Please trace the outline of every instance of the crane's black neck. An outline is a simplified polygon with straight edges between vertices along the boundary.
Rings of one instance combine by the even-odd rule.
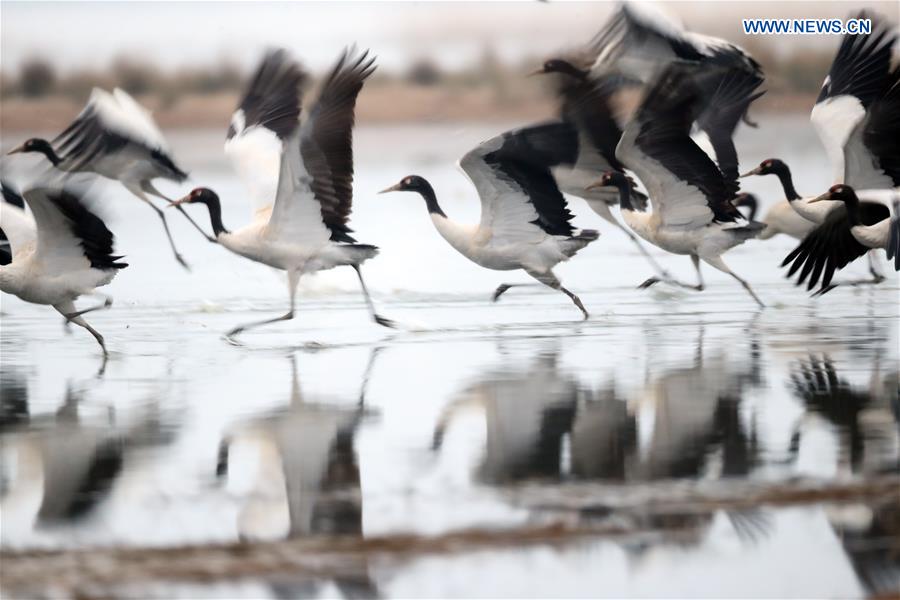
[[[860,215],[860,206],[858,197],[852,190],[846,190],[842,198],[847,211],[848,219],[851,225],[855,226],[863,224]]]
[[[789,167],[786,164],[782,163],[772,169],[779,179],[783,187],[786,198],[791,201],[802,199],[796,191],[793,184],[792,177]]]
[[[63,161],[57,154],[50,143],[43,139],[36,139],[32,141],[32,151],[41,153],[51,162],[54,167],[56,167]]]
[[[221,234],[226,233],[231,233],[223,225],[221,214],[221,206],[218,198],[204,199],[206,198],[197,201],[206,205],[209,212],[211,225],[215,237],[217,237]]]
[[[752,194],[748,194],[742,199],[741,206],[748,206],[749,212],[747,219],[749,221],[754,221],[758,211],[758,203],[756,198]]]
[[[439,205],[434,191],[431,185],[426,180],[422,179],[414,189],[425,199],[427,209],[430,214],[436,214],[445,218],[447,217]]]
[[[630,182],[626,181],[614,183],[619,190],[620,210],[634,211],[635,209],[631,201],[631,187]]]

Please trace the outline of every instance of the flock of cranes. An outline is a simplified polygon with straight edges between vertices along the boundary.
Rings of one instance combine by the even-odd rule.
[[[753,126],[747,113],[764,80],[761,66],[741,48],[727,42],[685,31],[657,15],[625,4],[582,51],[547,60],[535,74],[554,77],[559,101],[558,119],[502,133],[471,150],[459,162],[482,202],[478,224],[457,224],[445,214],[429,181],[410,174],[383,192],[410,191],[421,195],[437,232],[464,257],[485,268],[502,271],[522,270],[541,284],[566,294],[586,318],[590,315],[582,302],[552,271],[600,237],[596,230],[575,228],[564,193],[580,197],[639,246],[656,272],[641,288],[661,282],[702,291],[701,261],[735,278],[761,308],[764,304],[749,283],[725,265],[722,254],[747,240],[783,232],[802,240],[783,263],[808,289],[831,290],[834,272],[875,249],[884,249],[900,270],[900,67],[890,65],[898,40],[897,30],[876,15],[859,13],[874,25],[868,34],[844,36],[810,117],[834,164],[833,185],[826,193],[803,199],[795,190],[788,166],[775,157],[741,176],[732,135],[742,121]],[[188,216],[184,205],[201,204],[208,210],[212,235],[191,219],[203,236],[240,256],[287,272],[289,310],[282,316],[236,327],[225,335],[232,342],[242,330],[294,318],[296,289],[301,276],[344,265],[355,269],[372,320],[386,328],[397,325],[377,312],[362,277],[361,264],[377,255],[378,247],[357,242],[348,224],[352,206],[354,166],[352,140],[356,99],[376,65],[367,51],[346,50],[322,81],[317,99],[304,110],[300,108],[309,77],[296,61],[279,49],[265,54],[229,124],[225,149],[256,205],[251,223],[233,231],[224,226],[219,195],[203,186],[176,200],[164,196],[151,183],[160,177],[181,184],[186,178],[148,112],[125,92],[95,90],[81,115],[54,140],[29,139],[9,153],[42,153],[51,164],[40,181],[16,188],[5,182],[0,225],[8,245],[0,273],[0,289],[30,302],[49,305],[96,337],[106,356],[103,337],[83,319],[84,313],[111,305],[107,296],[99,306],[77,311],[73,301],[110,282],[125,264],[114,254],[112,234],[93,209],[90,192],[73,184],[73,173],[91,173],[115,180],[158,213],[177,261],[187,268],[170,235],[164,211],[153,204],[152,195]],[[756,199],[740,192],[738,177],[775,173],[784,185],[786,200],[774,206],[760,222],[754,221]],[[638,238],[670,253],[690,256],[698,274],[696,285],[676,281],[650,257]],[[622,120],[612,104],[620,92],[634,87],[644,91],[638,108]],[[696,130],[705,133],[714,152],[709,156],[691,136]],[[492,295],[495,301],[515,284],[502,283]],[[627,228],[610,211],[617,204]],[[739,211],[741,205],[751,208],[750,220]],[[871,266],[875,283],[884,278]]]

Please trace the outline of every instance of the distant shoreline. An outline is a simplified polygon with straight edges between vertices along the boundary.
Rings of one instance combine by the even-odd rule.
[[[554,117],[555,109],[553,98],[541,93],[522,93],[488,87],[416,86],[392,83],[368,87],[361,96],[357,108],[357,123],[364,124],[482,122],[531,122]],[[196,129],[225,128],[239,99],[238,93],[187,95],[170,102],[158,95],[144,95],[139,98],[140,102],[152,110],[156,121],[162,129]],[[58,131],[66,127],[82,108],[83,102],[68,96],[55,95],[33,99],[20,97],[5,98],[0,104],[0,134],[43,131]],[[814,97],[804,94],[767,94],[751,108],[751,115],[776,112],[807,113],[813,104]]]

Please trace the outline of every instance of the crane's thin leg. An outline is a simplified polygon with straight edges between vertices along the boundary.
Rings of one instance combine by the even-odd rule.
[[[141,188],[137,188],[126,184],[127,189],[153,209],[162,222],[166,235],[175,258],[182,267],[190,272],[190,267],[179,253],[172,238],[165,215],[162,210],[156,207],[150,199],[146,196]]]
[[[95,291],[92,295],[105,299],[104,300],[103,304],[92,307],[79,311],[64,315],[63,325],[67,333],[71,320],[75,317],[83,315],[90,312],[110,308],[113,303],[112,297]]]
[[[543,273],[537,273],[530,271],[525,271],[541,283],[551,288],[562,292],[567,295],[580,310],[582,312],[584,320],[588,319],[590,315],[585,308],[579,297],[564,287],[555,275],[550,271]]]
[[[103,362],[99,373],[102,374],[108,358],[108,352],[105,345],[103,336],[95,329],[88,324],[81,316],[77,315],[71,317],[67,316],[75,312],[75,307],[73,302],[69,301],[61,304],[53,305],[56,310],[70,321],[87,330],[93,336],[100,346],[103,354]]]
[[[278,317],[241,325],[227,332],[224,337],[226,341],[234,345],[241,345],[234,337],[244,331],[261,326],[281,321],[291,320],[294,316],[296,288],[299,281],[300,275],[299,271],[292,270],[287,273],[290,302],[290,310],[285,314]]]
[[[873,276],[871,283],[876,284],[883,282],[885,280],[885,276],[880,271],[875,251],[871,250],[867,253],[870,274]]]
[[[396,323],[391,320],[377,314],[361,272],[361,267],[355,264],[351,265],[356,272],[358,276],[362,291],[371,317],[376,323],[385,327],[392,328],[396,328]]]
[[[504,283],[499,285],[492,295],[492,301],[497,302],[502,294],[511,288],[516,287],[541,287],[534,284],[510,284]]]
[[[700,264],[700,260],[699,256],[695,255],[691,255],[691,259],[697,273],[698,283],[695,289],[698,291],[702,291],[705,287],[701,270]]]
[[[730,269],[719,256],[714,256],[710,257],[701,257],[708,264],[721,271],[730,275],[736,279],[753,298],[756,301],[760,308],[765,308],[765,305],[754,292],[748,282],[741,278],[733,272]]]
[[[113,305],[113,298],[104,294],[95,293],[95,295],[104,299],[103,303],[86,309],[63,315],[66,319],[66,323],[71,322],[74,318],[94,311],[108,309]]]
[[[168,202],[170,206],[174,206],[207,240],[213,243],[217,243],[216,239],[205,232],[200,225],[195,222],[183,208],[182,206],[174,204],[174,200],[169,198],[157,190],[149,180],[141,183],[142,189],[146,192]]]
[[[638,289],[646,289],[657,283],[662,282],[674,286],[697,291],[703,291],[705,287],[699,265],[699,257],[691,255],[692,261],[696,270],[698,278],[698,284],[694,285],[684,283],[669,276],[663,277],[651,277],[638,286]]]

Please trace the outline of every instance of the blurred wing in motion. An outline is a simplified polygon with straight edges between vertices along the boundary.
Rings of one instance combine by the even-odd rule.
[[[852,225],[845,206],[840,206],[829,214],[824,222],[809,233],[797,247],[783,260],[782,267],[791,265],[787,276],[792,277],[799,269],[800,273],[796,284],[800,285],[810,278],[806,290],[812,290],[821,279],[821,291],[826,291],[835,272],[861,256],[865,255],[870,249],[857,241],[852,232]],[[873,225],[890,217],[889,209],[879,202],[860,202],[859,209],[860,221],[865,225]]]
[[[744,217],[730,202],[739,189],[736,178],[725,177],[709,157],[691,138],[690,132],[699,100],[700,89],[694,79],[696,69],[674,64],[667,69],[647,94],[639,109],[637,116],[628,124],[616,151],[617,157],[638,175],[649,191],[655,211],[659,213],[664,226],[671,227],[697,228],[715,222],[734,222]]]
[[[697,120],[698,127],[708,134],[720,170],[728,180],[737,180],[739,173],[738,157],[733,140],[733,136],[738,123],[746,112],[750,104],[766,92],[754,92],[765,80],[760,73],[745,70],[729,69],[720,77],[711,78],[703,96],[710,98]]]
[[[113,255],[113,235],[100,218],[90,211],[79,196],[69,191],[44,188],[34,188],[25,191],[24,196],[33,213],[37,231],[36,259],[51,264],[55,270],[78,270],[88,267],[103,270],[123,269],[128,264],[116,262],[123,257]]]
[[[126,178],[149,179],[161,177],[177,182],[183,182],[188,175],[173,163],[167,143],[148,112],[123,90],[116,88],[112,94],[95,87],[86,106],[70,126],[53,140],[61,157],[59,168],[66,171],[93,171],[114,179]]]
[[[301,107],[301,89],[307,77],[299,65],[283,49],[267,52],[254,74],[237,109],[232,116],[225,144],[225,151],[248,190],[259,216],[267,217],[276,195],[283,143],[298,126]]]

